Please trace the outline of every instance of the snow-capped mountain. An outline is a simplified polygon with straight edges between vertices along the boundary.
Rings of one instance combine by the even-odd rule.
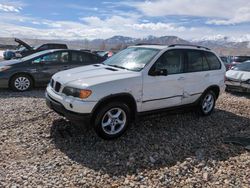
[[[250,48],[250,35],[245,35],[238,37],[230,37],[223,35],[216,35],[212,36],[206,36],[200,39],[195,39],[190,41],[193,43],[205,46],[212,48],[222,47],[231,48]]]
[[[175,36],[163,36],[159,37],[151,35],[143,38],[135,38],[123,36],[114,36],[108,39],[80,40],[69,41],[67,40],[54,40],[24,39],[27,43],[33,46],[45,43],[55,42],[66,43],[70,48],[79,49],[94,49],[98,50],[121,49],[126,47],[126,46],[138,44],[161,44],[165,45],[178,44],[195,44],[205,46],[215,50],[220,51],[224,49],[230,53],[240,51],[246,52],[250,51],[250,34],[239,37],[230,37],[222,35],[206,36],[202,38],[198,39],[194,39],[189,41],[183,39]],[[13,38],[0,38],[0,48],[4,49],[9,48],[14,48],[16,44]]]

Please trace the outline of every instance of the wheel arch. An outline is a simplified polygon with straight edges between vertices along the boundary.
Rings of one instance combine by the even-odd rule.
[[[220,87],[217,85],[212,85],[208,87],[203,93],[203,95],[208,91],[213,91],[216,97],[216,99],[218,99],[220,92]]]
[[[133,96],[129,93],[119,93],[117,94],[112,94],[105,97],[100,100],[99,101],[95,106],[92,111],[92,119],[93,119],[100,108],[104,105],[110,102],[116,101],[123,102],[128,105],[131,111],[131,117],[133,121],[136,117],[137,111],[137,105],[135,100]]]
[[[25,75],[29,76],[32,80],[32,84],[34,84],[32,86],[36,85],[35,84],[35,80],[33,76],[31,76],[33,75],[27,72],[17,72],[13,74],[12,74],[9,79],[8,84],[9,88],[11,85],[11,80],[12,80],[14,76],[21,75]]]

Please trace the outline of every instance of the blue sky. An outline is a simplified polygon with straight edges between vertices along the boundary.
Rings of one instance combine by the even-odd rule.
[[[111,0],[101,1],[93,0],[89,1],[85,0],[59,0],[45,0],[41,1],[37,0],[0,0],[0,36],[5,37],[41,38],[48,39],[84,39],[107,38],[117,35],[121,35],[140,38],[150,35],[160,36],[173,35],[186,39],[217,38],[229,37],[233,40],[250,40],[250,0],[152,0],[128,0],[120,1]]]

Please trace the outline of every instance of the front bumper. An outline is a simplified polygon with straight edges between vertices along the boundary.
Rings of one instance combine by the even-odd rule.
[[[88,123],[86,124],[90,123],[91,117],[91,113],[78,113],[70,111],[66,109],[65,108],[61,103],[51,98],[46,91],[45,95],[46,99],[46,103],[48,107],[56,112],[60,115],[64,116],[65,117],[69,120],[73,122],[77,122]]]
[[[227,87],[227,89],[235,91],[250,92],[250,84],[249,84],[245,82],[231,81],[231,80],[229,81],[225,81],[225,83]]]

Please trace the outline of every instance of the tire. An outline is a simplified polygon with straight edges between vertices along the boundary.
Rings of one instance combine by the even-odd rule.
[[[207,116],[211,114],[213,111],[215,106],[216,100],[216,96],[213,91],[210,90],[203,94],[201,98],[198,106],[198,110],[199,114],[203,116]]]
[[[19,74],[15,75],[15,76],[11,78],[10,82],[10,86],[12,90],[22,92],[30,90],[33,86],[33,82],[32,78],[28,75],[24,74]]]
[[[130,123],[130,111],[129,107],[125,104],[121,102],[111,102],[113,103],[109,103],[98,110],[95,117],[94,125],[94,129],[98,136],[106,140],[110,140],[115,139],[119,137],[125,132],[128,127]]]

